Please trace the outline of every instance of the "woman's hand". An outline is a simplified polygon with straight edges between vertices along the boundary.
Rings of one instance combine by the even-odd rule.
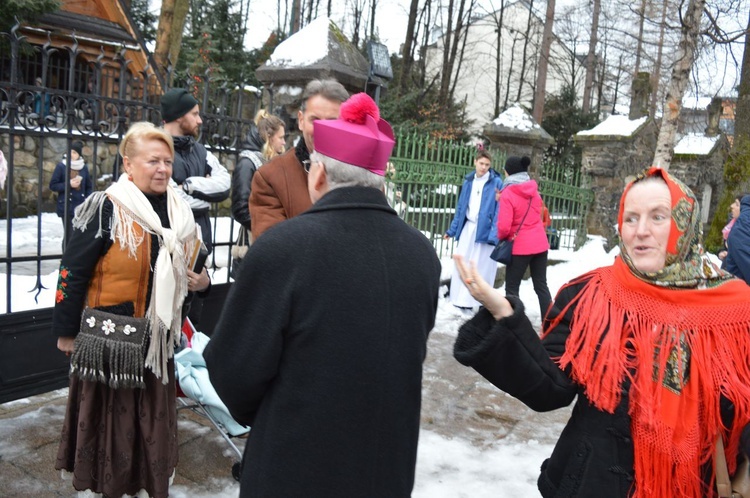
[[[196,273],[190,270],[187,271],[188,279],[188,290],[192,292],[199,292],[203,291],[209,287],[210,281],[206,268],[204,267],[200,273]]]
[[[59,350],[65,353],[68,357],[73,353],[74,349],[74,337],[58,337],[57,346]]]
[[[513,309],[509,301],[501,294],[499,290],[495,289],[478,274],[475,262],[471,261],[469,267],[465,264],[463,256],[458,255],[454,255],[453,259],[463,282],[466,286],[472,296],[484,306],[493,316],[497,320],[513,315]]]
[[[717,255],[719,259],[723,261],[726,257],[727,255],[727,251],[725,250],[721,250]]]

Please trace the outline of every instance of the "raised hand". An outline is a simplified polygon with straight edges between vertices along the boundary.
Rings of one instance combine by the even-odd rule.
[[[461,255],[454,255],[453,258],[463,283],[465,284],[471,295],[485,307],[493,316],[497,320],[513,315],[513,309],[510,303],[502,294],[499,290],[495,289],[485,280],[481,276],[478,272],[474,261],[470,261],[468,267]]]

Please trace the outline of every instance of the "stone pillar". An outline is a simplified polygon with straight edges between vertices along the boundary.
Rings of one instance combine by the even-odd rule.
[[[724,164],[728,157],[730,149],[729,141],[725,135],[717,132],[716,136],[708,137],[689,135],[684,137],[676,144],[672,163],[670,169],[670,173],[681,180],[692,189],[700,204],[704,223],[710,223],[717,210],[721,195],[725,191],[724,170]],[[721,101],[719,98],[719,109],[716,116],[720,115]],[[711,126],[710,109],[709,111],[709,129]],[[718,116],[716,121],[718,126]]]
[[[629,116],[629,120],[635,120],[649,115],[649,107],[651,90],[650,74],[646,72],[638,72],[632,83],[632,95]]]
[[[653,157],[658,132],[654,123],[649,119],[630,135],[614,135],[576,134],[574,142],[582,148],[582,170],[594,195],[594,201],[591,206],[588,217],[588,233],[604,236],[609,249],[617,245],[618,237],[616,228],[620,197],[628,177],[636,174],[649,166]]]
[[[554,139],[524,110],[516,104],[504,112],[492,122],[484,127],[483,133],[490,141],[489,149],[504,152],[506,156],[527,156],[531,158],[531,164],[528,171],[533,175],[538,170],[542,161],[544,152],[554,143]]]
[[[719,124],[723,110],[722,99],[719,97],[713,97],[707,108],[708,114],[708,124],[704,134],[708,137],[713,137],[719,135]]]

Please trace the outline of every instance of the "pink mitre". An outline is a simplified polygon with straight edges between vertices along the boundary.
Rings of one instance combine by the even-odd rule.
[[[385,175],[388,160],[395,144],[393,130],[388,122],[380,118],[379,109],[371,97],[364,93],[357,93],[341,104],[339,118],[335,120],[314,120],[314,143],[315,151],[336,160],[366,169],[381,176]]]

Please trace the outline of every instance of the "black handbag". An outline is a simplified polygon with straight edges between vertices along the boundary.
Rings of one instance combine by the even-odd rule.
[[[498,243],[490,254],[490,258],[507,266],[512,262],[512,250],[514,241],[520,230],[530,209],[532,199],[530,199],[527,209],[516,232],[512,238],[502,240]]]
[[[511,263],[512,257],[513,240],[506,239],[499,242],[495,247],[489,257],[497,262],[507,265]]]

